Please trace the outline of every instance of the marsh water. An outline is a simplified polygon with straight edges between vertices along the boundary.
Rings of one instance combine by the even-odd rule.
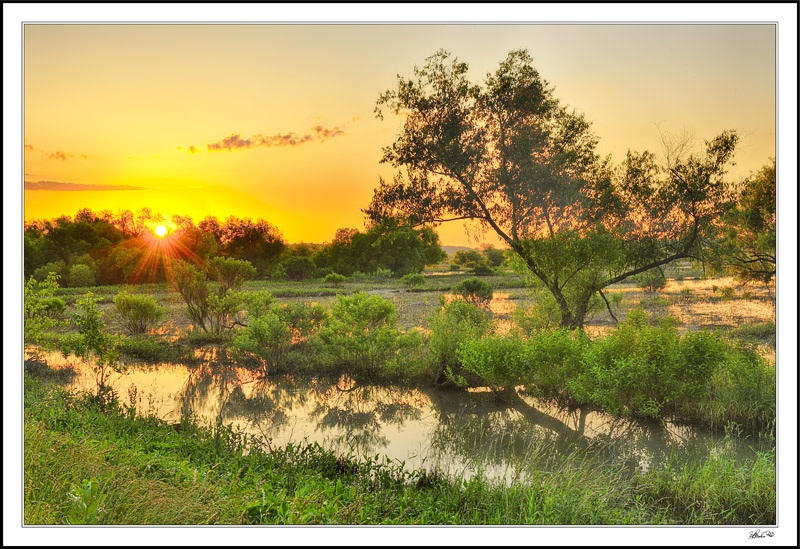
[[[134,404],[141,413],[152,413],[169,422],[180,423],[182,413],[191,412],[202,422],[213,424],[219,421],[252,434],[274,447],[315,442],[344,456],[385,458],[406,467],[468,478],[478,473],[501,482],[513,482],[532,467],[558,470],[586,450],[627,468],[650,469],[679,454],[682,460],[702,459],[724,448],[746,458],[760,445],[751,438],[726,437],[669,423],[646,424],[623,420],[595,410],[569,410],[523,394],[504,403],[487,391],[442,391],[427,387],[360,385],[345,377],[337,379],[300,379],[287,376],[262,378],[248,369],[230,366],[212,359],[197,367],[178,364],[131,364],[125,374],[114,374],[109,381],[123,404]],[[73,356],[65,359],[60,353],[43,354],[51,368],[71,367],[77,372],[66,385],[70,389],[94,391],[96,382],[91,368]]]

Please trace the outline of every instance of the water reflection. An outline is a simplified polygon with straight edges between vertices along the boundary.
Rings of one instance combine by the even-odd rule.
[[[339,453],[357,456],[382,454],[411,468],[420,468],[469,477],[477,471],[504,480],[528,467],[556,470],[585,455],[599,455],[626,468],[649,468],[665,462],[678,453],[686,458],[707,456],[720,449],[721,437],[673,425],[647,424],[625,421],[592,409],[564,409],[521,393],[501,402],[491,392],[449,392],[426,388],[359,386],[348,378],[303,380],[290,377],[262,377],[251,371],[212,361],[195,367],[171,364],[131,366],[129,373],[111,381],[118,395],[133,394],[139,409],[176,423],[181,420],[181,412],[189,411],[206,423],[224,422],[259,437],[266,437],[273,447],[291,443],[316,442]],[[56,352],[44,356],[54,368],[70,362],[79,373],[67,385],[76,389],[94,389],[91,369],[73,357],[67,361]],[[724,443],[743,455],[750,455],[751,440],[726,439]]]

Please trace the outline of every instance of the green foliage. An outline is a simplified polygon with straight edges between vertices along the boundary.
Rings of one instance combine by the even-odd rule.
[[[716,271],[732,270],[740,282],[760,282],[768,285],[773,279],[776,271],[776,163],[773,157],[770,163],[746,180],[741,189],[736,203],[726,212],[709,259],[711,267]]]
[[[453,257],[453,263],[471,269],[483,264],[484,258],[480,252],[476,250],[457,250]]]
[[[470,340],[479,339],[488,333],[491,327],[491,323],[485,310],[474,304],[459,300],[454,300],[443,305],[441,309],[433,316],[428,319],[428,324],[431,331],[428,340],[429,345],[432,351],[431,359],[438,368],[435,382],[441,383],[448,378],[452,381],[461,381],[456,377],[461,375],[461,365],[456,352],[462,343]]]
[[[658,268],[651,269],[635,277],[635,281],[638,285],[639,288],[645,289],[650,292],[654,292],[662,290],[666,285],[667,281],[662,270]]]
[[[324,276],[323,281],[326,284],[335,287],[339,287],[346,280],[346,276],[336,273],[331,273]]]
[[[72,506],[68,515],[67,520],[69,524],[78,524],[82,525],[93,524],[98,524],[101,513],[105,510],[103,506],[108,495],[101,492],[100,480],[93,478],[88,480],[84,479],[80,486],[73,484],[70,491],[67,495],[72,502]]]
[[[358,292],[350,296],[338,296],[337,301],[331,308],[329,314],[322,323],[317,339],[324,353],[338,364],[351,366],[353,374],[377,374],[383,368],[387,368],[398,359],[399,350],[418,344],[416,334],[402,334],[395,328],[397,317],[394,303],[378,296]]]
[[[734,287],[726,286],[719,288],[719,292],[720,298],[724,301],[728,301],[732,300],[736,298],[736,292]]]
[[[52,337],[49,331],[63,324],[58,320],[65,307],[64,302],[53,295],[58,287],[58,274],[51,273],[39,283],[33,276],[26,281],[24,289],[24,336],[25,346],[51,343]]]
[[[126,290],[114,297],[115,309],[121,320],[120,321],[123,326],[130,334],[135,335],[144,334],[159,327],[165,319],[166,315],[166,310],[158,305],[155,299],[150,296],[146,295],[129,294]]]
[[[216,265],[217,274],[225,285],[210,281],[205,273],[185,261],[175,261],[173,268],[173,284],[186,305],[186,315],[197,327],[215,336],[220,336],[224,330],[231,330],[245,303],[244,293],[234,289],[239,287],[243,281],[243,275],[252,272],[251,268],[244,262],[227,258]],[[230,269],[220,274],[222,268]]]
[[[365,234],[353,229],[339,229],[333,242],[327,245],[314,256],[318,266],[331,268],[341,274],[350,275],[357,271],[365,273],[374,273],[379,270],[388,271],[389,275],[380,275],[384,277],[421,272],[426,265],[433,265],[447,258],[440,246],[438,234],[429,227],[415,228],[402,224],[398,224],[397,220],[384,220],[383,223],[373,225]]]
[[[293,255],[281,263],[285,275],[288,280],[306,280],[314,277],[316,270],[316,266],[313,260],[309,257]]]
[[[255,278],[257,272],[255,268],[249,261],[217,256],[209,260],[207,264],[209,276],[219,284],[222,293],[226,293],[231,290],[240,290],[245,281]]]
[[[72,314],[78,329],[78,335],[63,338],[61,349],[64,356],[72,354],[91,362],[96,378],[97,396],[101,401],[106,402],[113,397],[113,393],[107,383],[108,377],[115,372],[120,373],[126,369],[118,363],[119,355],[119,346],[124,337],[106,332],[103,320],[103,312],[97,308],[97,300],[90,292],[77,301],[77,311]]]
[[[490,266],[483,264],[477,266],[470,270],[471,274],[478,276],[489,276],[497,274]]]
[[[457,264],[450,264],[449,266],[449,270],[455,272],[459,271],[461,267]]]
[[[50,273],[56,274],[58,278],[65,279],[69,272],[64,261],[60,260],[54,262],[50,262],[40,267],[33,271],[31,276],[37,280],[45,280]]]
[[[456,354],[464,369],[476,373],[493,389],[504,388],[511,391],[515,385],[524,383],[529,380],[530,374],[526,343],[518,338],[494,336],[475,340],[468,340],[461,343],[458,348]]]
[[[243,297],[243,302],[246,309],[248,318],[256,318],[262,316],[270,311],[276,302],[275,298],[271,292],[267,290],[258,290],[254,292],[246,293]]]
[[[268,307],[255,308],[248,311],[248,323],[239,333],[234,341],[233,348],[261,358],[265,374],[287,369],[285,363],[287,354],[292,347],[306,343],[307,339],[317,332],[325,316],[325,310],[321,306],[302,303],[272,304]],[[262,304],[268,300],[259,299]]]
[[[734,337],[759,341],[764,342],[775,348],[776,344],[776,324],[773,322],[756,322],[750,323],[742,324],[734,328],[731,333]]]
[[[425,278],[422,274],[414,273],[410,273],[401,277],[401,282],[406,288],[411,289],[418,288],[425,285]]]
[[[571,386],[579,397],[614,413],[650,417],[664,417],[677,412],[679,404],[708,398],[711,390],[710,382],[714,373],[724,362],[726,345],[719,337],[707,332],[692,332],[681,338],[673,324],[667,323],[657,326],[648,325],[643,312],[632,314],[614,331],[606,337],[595,341],[588,348],[584,359],[587,367]]]
[[[494,291],[493,286],[487,282],[477,278],[467,278],[456,284],[450,291],[455,295],[460,295],[466,302],[485,305],[492,299]]]

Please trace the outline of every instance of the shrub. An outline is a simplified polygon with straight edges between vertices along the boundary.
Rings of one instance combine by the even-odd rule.
[[[654,268],[640,274],[635,277],[639,288],[646,289],[651,292],[660,291],[666,286],[666,279],[660,268]]]
[[[218,336],[226,329],[230,330],[234,326],[235,318],[243,308],[245,301],[244,295],[240,291],[230,290],[235,287],[238,278],[233,278],[234,283],[230,285],[231,279],[226,279],[226,284],[212,283],[203,272],[186,262],[176,261],[173,268],[173,283],[186,305],[186,313],[188,318],[205,332]]]
[[[48,318],[55,319],[59,319],[63,317],[66,309],[66,305],[64,301],[57,297],[46,297],[41,299],[42,311],[42,315]]]
[[[371,278],[375,280],[380,281],[388,280],[393,274],[391,270],[386,268],[379,267],[371,274]]]
[[[461,343],[458,348],[456,354],[464,369],[479,375],[492,389],[503,388],[512,389],[516,385],[529,379],[529,361],[527,355],[528,350],[525,342],[517,338],[494,336],[475,340],[468,340]]]
[[[428,341],[433,351],[431,355],[437,369],[437,373],[434,382],[440,384],[448,380],[462,384],[463,378],[461,370],[461,364],[457,357],[456,352],[461,343],[475,339],[479,339],[488,333],[491,324],[486,311],[474,304],[459,300],[455,300],[444,305],[437,314],[428,319],[428,323],[431,330]]]
[[[131,294],[123,291],[114,298],[115,309],[120,317],[122,326],[132,335],[143,334],[160,326],[166,316],[166,310],[158,305],[156,301],[151,296]]]
[[[461,267],[457,264],[450,264],[449,267],[450,271],[459,271]]]
[[[736,297],[734,288],[729,286],[719,288],[720,297],[723,301],[727,301],[732,300]]]
[[[49,332],[54,328],[58,327],[61,323],[56,320],[57,314],[55,314],[57,309],[64,310],[64,302],[53,296],[58,286],[58,274],[50,273],[40,283],[32,276],[26,281],[24,289],[24,339],[25,345],[49,343],[52,338]]]
[[[245,351],[259,356],[263,360],[267,371],[277,369],[293,339],[287,322],[281,319],[273,312],[269,312],[258,317],[249,320],[248,325],[239,333],[234,341],[234,348],[241,351]]]
[[[325,275],[323,281],[326,284],[335,287],[339,287],[346,280],[346,276],[336,273],[330,273]]]
[[[689,288],[685,288],[680,290],[680,297],[684,300],[688,301],[694,298],[694,291]]]
[[[380,373],[380,369],[389,366],[389,361],[395,361],[399,350],[411,346],[417,342],[416,334],[403,334],[395,329],[397,317],[394,303],[378,296],[369,296],[361,291],[349,296],[340,296],[321,325],[317,339],[324,353],[337,364],[351,366],[353,374],[371,374]]]
[[[290,280],[305,280],[313,277],[316,270],[316,266],[312,258],[302,256],[292,256],[281,263],[285,271],[286,278]]]
[[[466,301],[470,303],[481,304],[486,304],[493,298],[493,286],[487,282],[477,278],[467,278],[455,285],[451,290],[453,294],[461,296]]]
[[[70,266],[66,280],[67,282],[67,286],[74,287],[80,287],[93,286],[95,283],[95,276],[90,267],[84,264],[78,264]]]
[[[268,308],[260,308],[257,315],[248,314],[248,324],[239,333],[234,341],[234,348],[257,356],[262,359],[266,372],[281,369],[287,353],[291,347],[305,342],[308,337],[317,332],[325,316],[325,309],[318,305],[308,305],[304,303],[291,303],[281,305],[273,304]]]
[[[255,277],[257,272],[255,268],[249,261],[217,256],[208,261],[208,275],[219,284],[223,294],[231,290],[239,290],[247,279],[249,280]]]
[[[107,403],[113,396],[113,392],[107,384],[108,377],[111,373],[124,371],[123,367],[118,364],[119,354],[119,346],[123,338],[105,331],[102,317],[104,313],[97,308],[97,300],[90,292],[77,301],[77,311],[72,315],[78,328],[78,335],[70,337],[63,338],[61,350],[65,357],[72,353],[86,360],[91,360],[93,369],[96,377],[97,397],[101,403]]]
[[[470,273],[479,276],[490,276],[496,274],[494,270],[489,266],[484,264],[480,264],[471,269]]]
[[[404,275],[401,279],[401,282],[409,289],[417,288],[423,286],[425,283],[425,277],[421,274],[413,273]]]
[[[59,260],[55,262],[50,262],[34,270],[32,276],[35,280],[44,281],[52,273],[56,275],[60,279],[65,280],[68,274],[68,270],[64,261]]]

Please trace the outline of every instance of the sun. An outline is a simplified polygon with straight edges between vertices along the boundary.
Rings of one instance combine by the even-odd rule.
[[[167,228],[163,225],[158,225],[155,229],[155,234],[159,237],[164,237],[167,233]]]

